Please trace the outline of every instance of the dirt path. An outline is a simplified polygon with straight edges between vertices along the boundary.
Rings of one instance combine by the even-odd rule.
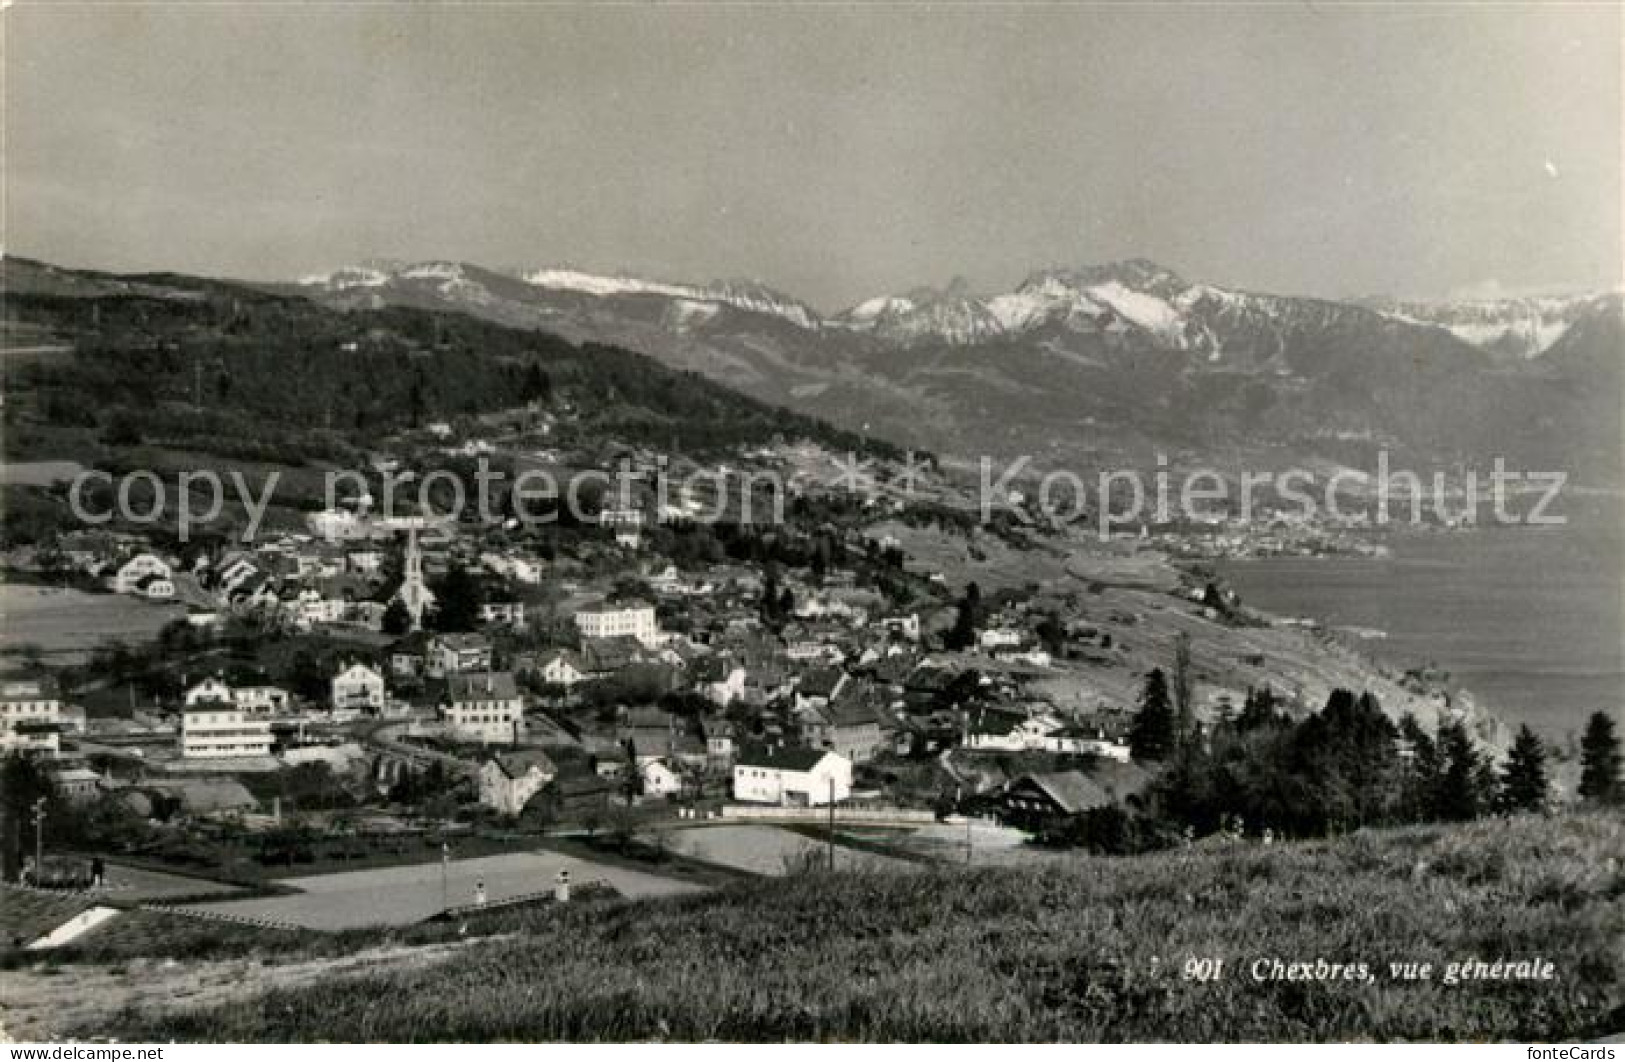
[[[159,959],[138,959],[115,965],[75,965],[59,967],[50,974],[37,969],[0,972],[0,1042],[42,1042],[70,1036],[93,1037],[112,1015],[131,1005],[146,1010],[181,1010],[210,1006],[253,995],[266,989],[291,987],[388,970],[412,970],[444,960],[459,950],[500,938],[413,947],[392,946],[365,950],[348,956],[312,960],[238,959],[198,963]]]

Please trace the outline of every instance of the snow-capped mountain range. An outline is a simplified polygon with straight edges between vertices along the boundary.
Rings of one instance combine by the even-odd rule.
[[[1194,352],[1213,362],[1235,355],[1268,358],[1271,334],[1311,316],[1316,327],[1328,327],[1342,318],[1376,316],[1399,325],[1442,329],[1470,346],[1498,355],[1531,358],[1548,351],[1578,318],[1618,301],[1618,294],[1444,302],[1381,300],[1343,302],[1259,294],[1188,281],[1151,261],[1136,259],[1106,265],[1037,271],[1011,291],[986,296],[973,293],[962,279],[942,289],[923,288],[873,297],[832,316],[758,281],[722,281],[694,284],[552,267],[499,273],[456,262],[366,263],[302,279],[300,286],[330,293],[360,295],[392,285],[433,286],[444,298],[477,305],[504,297],[490,289],[492,277],[521,281],[539,297],[657,300],[667,304],[664,320],[676,332],[709,324],[722,309],[776,318],[806,332],[834,332],[871,337],[887,347],[911,347],[926,343],[971,346],[1053,332],[1119,336],[1131,333],[1166,349]]]
[[[1410,323],[1440,327],[1473,346],[1512,357],[1531,358],[1545,353],[1581,318],[1606,307],[1609,294],[1581,295],[1433,301],[1371,300],[1368,305],[1396,319]]]
[[[497,271],[459,262],[369,263],[278,287],[338,308],[363,311],[395,306],[472,315],[504,325],[545,331],[575,343],[621,346],[788,408],[939,453],[1036,453],[1099,462],[1163,447],[1230,452],[1262,446],[1347,460],[1346,439],[1357,438],[1431,457],[1517,453],[1527,466],[1590,469],[1595,480],[1625,481],[1618,454],[1622,297],[1617,294],[1555,299],[1436,304],[1327,300],[1248,292],[1185,279],[1152,261],[1037,270],[1010,291],[980,295],[963,282],[873,297],[832,315],[758,282],[685,283],[556,267]]]

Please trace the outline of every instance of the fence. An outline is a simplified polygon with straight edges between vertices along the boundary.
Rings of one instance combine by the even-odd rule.
[[[839,824],[928,825],[938,821],[935,813],[929,810],[881,807],[869,808],[837,806],[833,811],[833,821]],[[830,807],[791,808],[787,807],[727,805],[722,808],[723,820],[777,822],[807,822],[826,823],[832,820]]]
[[[307,928],[290,922],[209,910],[197,907],[169,906],[153,903],[140,904],[140,910],[201,920],[233,924],[255,928],[288,931],[298,931]]]

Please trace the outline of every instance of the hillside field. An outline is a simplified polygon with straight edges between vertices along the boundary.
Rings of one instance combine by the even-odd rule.
[[[708,895],[591,904],[528,913],[504,934],[431,961],[304,987],[261,989],[296,979],[245,980],[234,997],[205,1008],[126,1006],[69,1033],[129,1040],[288,1041],[814,1040],[1010,1041],[1577,1040],[1625,1032],[1625,815],[1596,812],[1362,833],[1332,841],[1273,845],[1207,842],[1186,850],[1130,859],[1078,857],[1021,868],[935,869],[912,874],[845,872],[741,883]],[[1511,980],[1446,978],[1449,965],[1473,961],[1513,963]],[[1301,979],[1288,964],[1316,964],[1354,969],[1354,979]],[[72,978],[97,968],[68,966],[7,975],[51,980],[71,992]],[[1432,976],[1406,981],[1389,966],[1432,963]],[[1254,980],[1254,969],[1279,970],[1279,979]]]

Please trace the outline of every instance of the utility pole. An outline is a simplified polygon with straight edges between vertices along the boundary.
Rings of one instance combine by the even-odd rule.
[[[973,842],[971,817],[965,813],[963,799],[962,786],[956,786],[956,793],[955,806],[965,818],[966,824],[966,859],[967,865],[971,865],[973,861]]]
[[[829,808],[828,831],[828,850],[830,871],[835,871],[835,780],[832,776],[829,780]]]
[[[45,816],[46,799],[42,797],[36,800],[33,805],[33,819],[36,835],[36,855],[34,867],[34,883],[37,887],[43,879],[43,824]]]
[[[442,911],[449,910],[449,884],[448,880],[450,851],[449,843],[442,841]]]

